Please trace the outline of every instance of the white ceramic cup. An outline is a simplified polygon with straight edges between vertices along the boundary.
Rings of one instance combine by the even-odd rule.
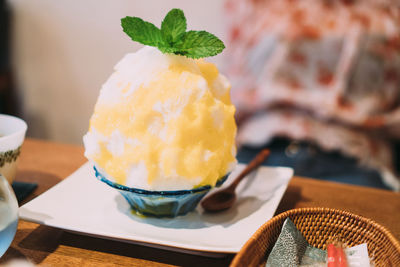
[[[16,174],[17,164],[20,152],[20,148],[24,140],[27,128],[27,124],[21,119],[10,115],[0,114],[0,174],[6,177],[10,185],[14,179]]]

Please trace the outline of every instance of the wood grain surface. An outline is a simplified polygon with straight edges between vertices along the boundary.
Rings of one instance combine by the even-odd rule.
[[[6,254],[0,259],[0,264],[16,258],[27,259],[40,266],[228,266],[234,255],[216,259],[168,251],[74,234],[61,230],[24,221],[20,221],[15,239]],[[353,186],[298,177],[294,177],[290,183],[277,210],[277,214],[292,208],[309,207],[326,207],[346,210],[372,219],[384,226],[398,239],[400,239],[400,194],[382,190]],[[23,146],[16,180],[21,181],[38,183],[38,187],[21,205],[34,198],[50,188],[72,173],[87,160],[83,157],[83,148],[79,146],[54,143],[33,139],[27,139]]]

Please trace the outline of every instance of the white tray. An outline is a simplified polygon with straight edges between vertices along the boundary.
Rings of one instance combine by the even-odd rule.
[[[228,253],[237,253],[244,244],[261,225],[272,217],[293,174],[293,169],[281,167],[261,167],[242,182],[237,189],[238,197],[236,205],[227,211],[215,214],[207,214],[203,212],[200,206],[192,213],[172,219],[168,218],[162,219],[133,215],[126,200],[114,189],[96,179],[91,165],[86,163],[64,180],[58,184],[20,208],[19,213],[21,219],[82,234],[137,244],[195,254],[218,257]],[[239,164],[224,185],[228,185],[238,172],[244,168],[244,164]]]

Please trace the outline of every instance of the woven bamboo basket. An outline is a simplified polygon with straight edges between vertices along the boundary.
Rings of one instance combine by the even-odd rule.
[[[289,217],[311,245],[322,249],[326,249],[327,240],[337,237],[344,241],[349,247],[365,243],[367,243],[369,255],[377,267],[382,266],[400,266],[400,244],[386,228],[369,219],[344,211],[326,208],[303,208],[290,210],[280,214],[274,217],[259,228],[245,244],[232,261],[231,267],[238,266],[265,266],[266,260],[276,241],[280,233],[284,220]]]

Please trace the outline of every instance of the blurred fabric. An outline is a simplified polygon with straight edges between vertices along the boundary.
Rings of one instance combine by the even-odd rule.
[[[400,113],[400,9],[397,1],[389,1],[357,0],[347,1],[284,0],[280,1],[266,0],[256,1],[228,0],[225,7],[229,22],[229,27],[226,57],[226,72],[232,83],[232,97],[237,109],[239,125],[238,142],[242,145],[257,147],[272,141],[275,136],[282,136],[292,140],[305,141],[312,145],[316,145],[326,152],[340,152],[340,156],[353,159],[362,167],[376,170],[382,178],[383,184],[395,190],[400,190],[399,178],[395,168],[393,142],[399,139]],[[304,175],[313,175],[311,172]]]
[[[271,153],[264,165],[271,166],[284,166],[293,168],[297,176],[316,178],[320,180],[331,181],[337,182],[390,190],[393,189],[384,183],[379,172],[375,169],[358,164],[358,159],[344,155],[339,151],[324,151],[317,145],[304,141],[294,141],[286,138],[276,137],[269,142],[262,146],[243,146],[239,149],[237,158],[239,162],[248,163],[254,158],[261,149],[266,148],[270,149]]]

